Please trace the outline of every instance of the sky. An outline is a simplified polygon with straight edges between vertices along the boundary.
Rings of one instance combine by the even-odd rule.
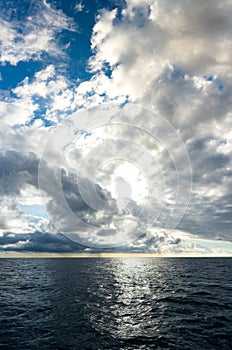
[[[0,5],[0,180],[1,205],[0,228],[0,254],[16,252],[53,253],[101,253],[116,252],[169,255],[232,256],[232,75],[231,71],[232,43],[232,1],[201,0],[106,0],[78,1],[56,0],[1,0]]]

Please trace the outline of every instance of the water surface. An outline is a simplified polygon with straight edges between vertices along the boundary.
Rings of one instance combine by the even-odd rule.
[[[192,350],[215,349],[232,350],[232,258],[159,259],[141,258],[116,259],[94,259],[0,259],[1,278],[0,283],[0,349],[75,349],[80,350],[85,349],[102,350],[120,349],[127,350],[171,349]]]

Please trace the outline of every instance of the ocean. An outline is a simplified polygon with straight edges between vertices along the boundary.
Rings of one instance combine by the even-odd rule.
[[[195,350],[232,349],[232,258],[89,258],[65,259],[0,259],[1,278],[0,283],[0,349],[40,349],[112,350],[133,350],[166,349]]]

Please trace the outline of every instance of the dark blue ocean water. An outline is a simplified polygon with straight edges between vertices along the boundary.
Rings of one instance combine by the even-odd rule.
[[[125,350],[171,349],[192,350],[211,349],[232,350],[232,258],[178,259],[108,259],[104,259],[0,259],[1,278],[0,283],[0,349],[75,349],[79,350],[86,349],[121,349]]]

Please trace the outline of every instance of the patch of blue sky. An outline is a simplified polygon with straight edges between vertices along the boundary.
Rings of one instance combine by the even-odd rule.
[[[23,211],[26,214],[24,215],[29,215],[44,218],[48,218],[48,217],[45,210],[43,206],[39,205],[27,205],[19,204],[19,210]]]
[[[39,56],[33,57],[27,61],[21,62],[14,66],[8,63],[0,67],[2,79],[0,82],[0,89],[11,89],[15,87],[27,77],[31,79],[37,71],[43,69],[50,64],[54,64],[58,73],[65,73],[71,81],[79,79],[82,80],[87,80],[91,77],[91,73],[87,71],[87,60],[91,55],[90,44],[90,40],[92,32],[92,26],[94,25],[96,12],[94,6],[92,12],[88,2],[88,12],[86,11],[76,13],[74,10],[74,1],[63,1],[57,2],[51,1],[52,8],[62,9],[62,11],[74,19],[77,25],[78,31],[75,32],[67,30],[62,30],[56,34],[55,40],[67,57],[64,64],[64,57],[55,56],[51,56],[47,53],[41,52]],[[19,29],[24,27],[23,23],[33,10],[35,2],[17,1],[11,2],[12,8],[7,9],[3,5],[5,19],[11,22],[16,21],[19,33],[23,30]],[[14,7],[20,10],[18,11],[13,11]]]
[[[113,70],[113,66],[112,68],[111,65],[107,62],[106,61],[103,65],[102,70],[107,77],[111,78]]]
[[[82,1],[83,10],[81,11],[74,10],[77,2],[60,0],[55,3],[51,1],[52,6],[62,10],[66,15],[73,19],[76,24],[77,31],[73,32],[72,31],[64,30],[59,33],[57,37],[60,42],[61,46],[66,47],[67,58],[66,65],[66,73],[70,81],[76,81],[77,79],[82,81],[90,79],[92,75],[88,68],[88,58],[92,55],[91,48],[91,41],[92,29],[95,23],[96,19],[96,12],[99,6],[98,1]],[[102,2],[101,3],[101,7],[103,7]]]
[[[80,81],[89,80],[93,74],[89,69],[88,64],[88,59],[94,54],[91,50],[91,39],[93,27],[96,22],[96,15],[104,8],[111,10],[117,7],[118,8],[117,15],[117,20],[121,19],[120,18],[121,9],[125,7],[125,0],[118,0],[110,1],[106,0],[102,1],[98,0],[94,1],[84,0],[79,2],[82,4],[82,11],[75,10],[75,7],[78,2],[73,2],[72,0],[60,0],[55,3],[51,1],[52,5],[57,7],[57,9],[61,9],[65,14],[73,19],[77,27],[77,32],[73,32],[65,30],[58,35],[62,45],[67,46],[66,51],[68,55],[68,59],[66,68],[68,77],[69,77],[70,81],[76,81],[77,79]],[[111,76],[111,71],[110,67],[105,67],[105,73],[107,76]]]
[[[173,64],[173,69],[171,73],[171,78],[175,80],[180,79],[184,79],[185,75],[185,74],[181,69],[174,65]]]
[[[125,96],[125,101],[123,101],[120,105],[120,107],[121,109],[125,107],[124,106],[128,104],[130,101],[129,100],[129,96],[127,96],[129,95]]]
[[[224,89],[224,85],[220,83],[218,85],[218,89],[221,93]]]
[[[40,61],[33,61],[31,60],[27,62],[21,61],[15,66],[8,63],[4,64],[5,65],[0,66],[0,70],[2,78],[0,82],[0,89],[7,90],[13,89],[27,77],[30,79],[32,79],[35,73],[40,70],[44,68],[44,62]]]
[[[46,106],[46,103],[42,100],[46,100],[41,98],[39,99],[40,103],[38,106],[38,109],[33,112],[33,116],[25,125],[28,126],[32,126],[36,120],[42,120],[45,127],[50,127],[55,125],[55,122],[51,121],[46,115],[47,110],[48,106]],[[23,126],[23,125],[18,125],[18,127]]]
[[[207,81],[213,81],[214,80],[214,76],[212,75],[204,75],[203,78]]]
[[[35,120],[40,119],[45,122],[45,126],[51,126],[56,124],[55,121],[50,121],[48,112],[50,108],[52,105],[53,101],[52,97],[47,97],[45,98],[40,96],[36,94],[32,98],[35,105],[36,103],[37,107],[38,108],[34,111],[34,115],[33,118],[29,121],[27,125],[31,125],[33,124]],[[66,117],[73,114],[76,111],[74,110],[70,108],[70,109],[55,110],[56,116],[57,122],[61,121]]]
[[[33,103],[39,106],[41,108],[37,110],[36,113],[45,114],[45,113],[47,109],[50,105],[52,102],[52,98],[50,97],[41,97],[40,95],[36,94],[32,95]]]
[[[43,121],[45,127],[49,127],[55,125],[55,123],[47,118],[46,113],[49,105],[47,99],[44,99],[40,97],[33,97],[34,102],[38,104],[38,109],[34,111],[34,115],[26,124],[26,126],[30,126],[33,125],[36,120],[38,120],[38,119]]]
[[[204,75],[203,77],[206,81],[213,82],[217,85],[218,91],[221,92],[224,90],[224,85],[218,78],[213,76],[214,75]]]
[[[21,21],[25,21],[31,13],[33,13],[36,3],[36,1],[30,0],[32,1],[18,0],[13,0],[9,1],[1,1],[0,4],[0,12],[4,15],[4,19],[7,21],[17,21],[17,22]]]
[[[215,240],[199,239],[185,239],[183,240],[189,243],[194,243],[196,247],[203,248],[208,251],[209,251],[212,249],[216,249],[216,248],[220,249],[224,249],[232,252],[232,242],[219,240]]]
[[[70,0],[59,0],[55,1],[47,1],[54,8],[58,10],[62,10],[65,14],[73,20],[76,25],[77,31],[71,31],[64,29],[57,33],[54,39],[60,47],[64,54],[66,54],[66,58],[57,56],[50,56],[49,53],[41,52],[39,56],[35,57],[31,57],[28,61],[20,62],[15,66],[8,64],[0,67],[2,79],[0,82],[0,89],[7,90],[12,89],[22,82],[27,76],[31,82],[36,72],[45,68],[50,64],[55,65],[57,74],[64,74],[70,82],[71,86],[83,81],[89,80],[93,74],[89,69],[88,64],[88,59],[92,56],[91,45],[91,39],[93,26],[96,22],[96,16],[103,7],[111,10],[117,7],[117,20],[120,19],[120,10],[125,7],[125,0],[103,1],[90,1],[86,0],[80,1],[82,5],[82,11],[74,10],[77,3]],[[11,1],[12,8],[7,9],[3,6],[6,16],[6,20],[17,22],[18,32],[21,32],[20,27],[23,28],[23,23],[29,15],[35,13],[38,9],[35,1],[27,2],[22,0],[18,1]],[[103,71],[107,76],[111,76],[112,70],[107,64]],[[20,11],[13,11],[14,7]],[[22,27],[20,24],[22,21]]]
[[[33,117],[27,124],[26,122],[26,126],[30,126],[33,125],[36,120],[41,120],[43,123],[45,127],[50,127],[55,125],[55,122],[49,120],[42,116],[37,116]]]
[[[77,130],[75,133],[75,135],[83,135],[85,139],[88,137],[92,136],[92,133],[85,130]]]
[[[89,91],[84,95],[84,96],[86,100],[90,97],[94,96],[95,95],[95,91],[93,90]]]

